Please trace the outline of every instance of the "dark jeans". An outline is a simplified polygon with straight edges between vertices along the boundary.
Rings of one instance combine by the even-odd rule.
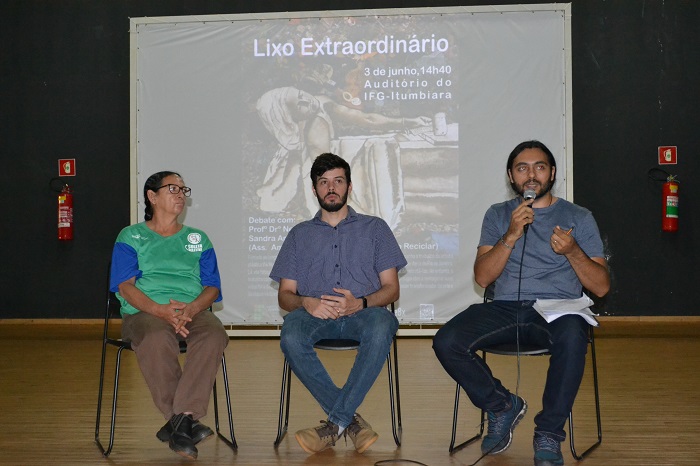
[[[551,351],[549,367],[542,401],[543,409],[535,418],[536,432],[546,432],[554,435],[561,440],[565,439],[564,425],[573,405],[583,375],[588,343],[588,325],[583,318],[573,315],[565,315],[548,324],[532,307],[533,301],[495,301],[487,303],[473,305],[450,320],[436,334],[433,341],[433,348],[444,369],[466,392],[473,404],[478,408],[494,412],[504,409],[509,392],[493,374],[481,357],[476,352],[490,345],[515,342],[517,337],[522,344],[534,344],[546,347]]]

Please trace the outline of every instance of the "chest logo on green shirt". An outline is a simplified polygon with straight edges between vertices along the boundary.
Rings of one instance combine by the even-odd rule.
[[[200,252],[204,249],[201,243],[202,238],[201,234],[197,233],[190,233],[187,237],[189,244],[184,247],[190,252]]]

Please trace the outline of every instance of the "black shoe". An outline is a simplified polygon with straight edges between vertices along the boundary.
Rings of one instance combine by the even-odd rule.
[[[193,422],[191,415],[180,414],[173,416],[170,421],[172,433],[169,439],[169,448],[184,457],[193,460],[197,460],[198,452],[192,439],[192,426]]]
[[[196,420],[192,424],[192,439],[195,444],[198,444],[214,435],[214,431],[212,429]],[[156,434],[156,437],[162,442],[168,442],[172,432],[172,428],[169,420]]]

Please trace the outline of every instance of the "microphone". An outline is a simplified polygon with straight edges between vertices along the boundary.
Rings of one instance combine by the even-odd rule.
[[[523,198],[526,200],[534,200],[536,197],[536,192],[531,189],[527,189],[529,190],[525,190],[523,194]],[[529,224],[524,225],[524,232],[528,231]]]

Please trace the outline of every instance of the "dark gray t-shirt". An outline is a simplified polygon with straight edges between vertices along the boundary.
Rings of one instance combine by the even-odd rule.
[[[604,257],[604,248],[597,225],[590,211],[560,198],[550,207],[534,209],[535,214],[534,221],[530,226],[526,236],[521,237],[514,246],[504,270],[495,283],[495,300],[573,299],[578,298],[582,295],[582,285],[565,256],[557,254],[550,247],[550,239],[556,225],[565,230],[574,227],[571,234],[585,253],[590,257]],[[519,198],[493,205],[487,211],[483,221],[479,246],[495,246],[508,229],[512,211],[523,201]],[[518,291],[521,257],[523,262],[519,298]],[[525,253],[523,257],[523,244],[525,244]]]

